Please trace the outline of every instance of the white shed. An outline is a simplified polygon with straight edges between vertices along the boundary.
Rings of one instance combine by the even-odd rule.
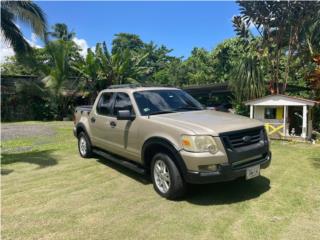
[[[265,122],[266,129],[268,133],[271,137],[280,138],[300,137],[305,139],[311,137],[312,131],[312,107],[320,102],[284,95],[270,95],[257,99],[251,100],[245,103],[245,104],[250,106],[250,118],[252,118]]]

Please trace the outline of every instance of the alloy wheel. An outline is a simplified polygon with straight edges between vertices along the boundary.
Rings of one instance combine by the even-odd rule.
[[[84,137],[81,137],[79,141],[79,149],[82,156],[85,156],[87,151],[87,145],[86,141]]]
[[[166,193],[169,191],[171,184],[169,169],[164,161],[159,159],[155,161],[153,175],[154,173],[154,179],[157,187],[162,193]]]

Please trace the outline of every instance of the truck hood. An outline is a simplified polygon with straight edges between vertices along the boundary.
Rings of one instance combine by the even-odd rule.
[[[204,110],[202,111],[193,111],[173,113],[157,115],[149,116],[151,118],[160,122],[164,124],[175,125],[180,128],[185,128],[192,131],[196,134],[209,134],[215,136],[219,135],[221,133],[250,128],[258,127],[263,125],[263,123],[259,121],[242,116],[236,115],[231,113],[227,113],[210,110]]]

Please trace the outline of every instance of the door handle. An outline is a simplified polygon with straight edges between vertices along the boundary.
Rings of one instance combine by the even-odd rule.
[[[92,119],[90,119],[92,123],[93,123],[97,120],[93,117],[90,118]]]
[[[111,120],[110,125],[112,128],[116,127],[117,123],[116,125],[116,122],[112,121]]]

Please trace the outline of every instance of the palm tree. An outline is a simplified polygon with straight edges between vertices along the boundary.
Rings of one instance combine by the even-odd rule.
[[[234,65],[234,69],[232,72],[232,77],[229,82],[230,86],[233,91],[235,98],[236,102],[240,103],[247,100],[256,98],[261,97],[265,94],[266,90],[265,85],[263,74],[263,70],[259,58],[254,54],[250,53],[240,57],[240,61],[235,61]]]
[[[42,39],[45,40],[46,26],[47,26],[46,21],[45,15],[41,9],[38,5],[30,1],[9,1],[5,0],[1,2],[1,31],[3,34],[5,39],[13,48],[16,53],[21,55],[27,53],[31,51],[31,47],[23,36],[23,35],[19,28],[15,23],[17,20],[21,21],[26,24],[30,25],[32,31]]]
[[[281,93],[285,92],[290,75],[295,75],[291,69],[291,65],[293,61],[300,52],[300,45],[306,41],[311,53],[313,50],[313,44],[319,45],[319,26],[314,25],[314,29],[310,29],[309,35],[305,40],[305,33],[307,26],[317,21],[319,17],[320,6],[319,1],[237,1],[240,7],[241,16],[234,18],[234,25],[238,34],[242,39],[250,41],[249,27],[253,26],[262,39],[261,51],[265,56],[268,62],[267,66],[271,77],[271,84],[276,86],[271,90],[277,93]]]
[[[138,35],[134,34],[126,33],[117,33],[119,34],[115,34],[115,37],[112,42],[112,54],[116,53],[123,50],[128,49],[131,51],[136,51],[136,52],[142,49],[144,44],[143,42]]]
[[[59,119],[61,119],[66,116],[70,103],[73,98],[73,94],[77,93],[76,92],[77,87],[77,81],[72,82],[70,79],[71,67],[72,61],[71,61],[73,42],[69,41],[58,40],[47,43],[46,49],[50,57],[48,64],[51,68],[49,73],[43,80],[47,89],[49,90],[49,93],[52,99],[51,103],[55,104],[56,111]],[[73,89],[72,92],[65,90],[67,89]]]
[[[45,78],[45,82],[46,82],[48,87],[56,94],[59,94],[62,88],[64,82],[67,80],[68,76],[68,72],[70,71],[69,60],[69,56],[70,44],[66,42],[58,40],[58,41],[51,42],[50,41],[46,47],[48,53],[50,57],[50,64],[52,65],[50,71],[49,75]]]
[[[308,23],[305,28],[303,33],[305,37],[305,42],[302,42],[303,48],[307,54],[308,58],[313,57],[318,54],[320,54],[320,40],[319,42],[320,36],[320,11],[319,9],[317,16]]]
[[[52,32],[48,32],[48,34],[55,38],[59,39],[60,40],[68,41],[72,40],[75,36],[75,32],[72,31],[70,32],[67,25],[63,23],[56,23],[56,24],[52,26],[53,31]]]
[[[235,105],[242,105],[242,102],[251,99],[257,98],[262,96],[266,94],[265,81],[265,74],[263,61],[266,60],[261,46],[264,40],[260,37],[255,37],[251,32],[249,28],[250,23],[242,17],[238,16],[233,18],[233,23],[236,33],[240,37],[240,41],[236,43],[238,46],[239,54],[238,58],[233,61],[233,70],[231,71],[230,86],[233,91]]]

